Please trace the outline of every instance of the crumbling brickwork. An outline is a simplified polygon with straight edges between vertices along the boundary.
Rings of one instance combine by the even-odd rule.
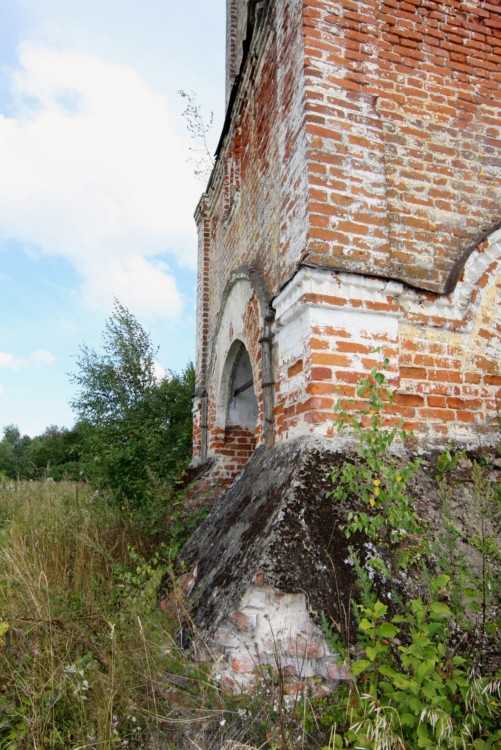
[[[303,10],[305,77],[305,124],[308,140],[308,163],[310,191],[310,227],[307,248],[314,262],[396,278],[419,287],[443,293],[452,267],[463,249],[500,220],[501,137],[499,115],[501,80],[501,11],[499,5],[478,0],[469,2],[424,0],[371,0],[332,2],[305,0]]]
[[[339,396],[353,397],[357,380],[385,357],[390,359],[388,374],[395,390],[394,419],[403,419],[423,444],[457,443],[478,445],[496,440],[496,409],[500,400],[501,170],[501,9],[497,3],[478,0],[228,0],[227,114],[213,174],[198,206],[199,250],[197,333],[197,397],[194,404],[194,458],[219,457],[213,477],[229,483],[255,446],[311,432],[333,437],[333,407]],[[248,354],[250,378],[244,383],[235,381],[235,373],[243,368],[242,351]],[[239,407],[255,398],[255,421]],[[234,424],[228,424],[228,410],[233,409]]]

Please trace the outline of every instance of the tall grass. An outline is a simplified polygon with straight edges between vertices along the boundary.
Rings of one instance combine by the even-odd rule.
[[[175,638],[180,612],[158,612],[157,587],[169,564],[169,554],[180,543],[177,535],[167,544],[168,528],[164,535],[165,558],[153,549],[151,534],[145,521],[75,482],[0,482],[0,750],[110,750],[117,747],[133,750],[251,750],[255,747],[287,747],[270,739],[276,735],[273,687],[253,699],[224,696],[208,665],[197,665],[178,649]]]
[[[2,750],[135,747],[153,748],[158,740],[163,748],[179,703],[191,704],[190,681],[200,684],[199,671],[183,663],[173,641],[173,622],[157,612],[155,598],[157,584],[163,570],[158,560],[155,567],[145,561],[141,551],[147,544],[134,522],[121,514],[120,510],[76,483],[26,482],[3,482],[0,487],[0,619],[5,632],[0,643],[0,746]],[[168,679],[175,672],[175,683]]]

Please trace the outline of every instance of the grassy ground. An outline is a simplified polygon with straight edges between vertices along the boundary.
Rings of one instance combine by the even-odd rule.
[[[160,558],[148,563],[145,559],[148,543],[135,522],[78,483],[2,483],[0,491],[0,621],[3,632],[0,645],[0,747],[11,750],[29,748],[146,748],[183,746],[166,744],[168,735],[175,737],[180,714],[195,721],[200,711],[210,719],[211,708],[205,711],[205,699],[204,674],[181,659],[174,642],[175,621],[157,612],[155,598],[157,582],[163,571]]]
[[[285,695],[279,674],[262,673],[259,688],[250,696],[223,695],[217,681],[217,664],[197,664],[177,648],[175,637],[182,613],[174,606],[168,611],[158,612],[156,591],[187,526],[163,497],[161,505],[171,508],[169,517],[158,519],[158,511],[133,515],[95,494],[83,484],[58,482],[0,482],[0,750],[71,750],[125,748],[133,750],[293,750],[334,750],[341,747],[404,748],[400,738],[378,744],[350,730],[356,725],[372,731],[382,713],[383,702],[376,689],[382,678],[394,681],[397,688],[388,705],[401,705],[406,696],[395,653],[405,650],[393,637],[399,628],[376,620],[378,604],[370,605],[360,625],[374,619],[374,639],[359,644],[357,654],[378,648],[385,658],[358,661],[362,677],[326,699]],[[490,730],[501,714],[501,677],[479,682],[484,709],[474,717],[470,746],[478,750],[500,747]],[[466,659],[443,657],[440,643],[433,648],[438,707],[442,707],[444,689],[450,689],[450,715],[461,708],[460,691],[440,670],[444,661],[464,676],[465,690],[471,677]],[[405,609],[411,645],[431,632],[430,645],[437,640],[437,627],[447,640],[448,607],[430,600],[420,604],[422,611],[432,612],[420,630]],[[424,708],[429,701],[428,676],[417,692]],[[421,744],[405,743],[406,749],[439,747],[435,744]],[[440,748],[464,747],[446,737]],[[167,530],[163,538],[151,535],[154,525]],[[411,666],[402,672],[407,682],[416,670]],[[418,709],[419,726],[423,725],[422,707]]]
[[[157,587],[168,566],[169,555],[179,538],[152,543],[150,524],[105,501],[84,485],[72,483],[0,481],[0,750],[72,750],[120,748],[152,750],[197,749],[201,750],[294,747],[321,747],[320,739],[308,741],[302,718],[284,720],[278,686],[270,680],[256,696],[241,699],[222,695],[212,667],[194,663],[176,646],[175,635],[180,621],[176,608],[160,613],[157,607]],[[294,743],[286,743],[285,734],[295,735]]]

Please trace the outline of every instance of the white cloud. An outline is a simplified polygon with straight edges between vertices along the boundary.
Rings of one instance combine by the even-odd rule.
[[[55,358],[51,353],[44,349],[40,349],[33,352],[26,357],[17,357],[10,353],[0,352],[0,369],[4,369],[17,370],[23,368],[42,366],[52,366],[55,362]]]
[[[3,169],[0,184],[0,234],[40,248],[45,254],[58,255],[72,263],[82,278],[84,299],[93,306],[108,307],[113,295],[139,315],[178,315],[182,304],[172,274],[157,260],[168,251],[181,263],[194,267],[195,249],[192,214],[200,190],[186,162],[185,142],[176,134],[166,98],[153,92],[137,72],[125,65],[113,64],[97,56],[25,42],[19,47],[20,68],[12,74],[13,115],[0,115],[0,163]]]
[[[161,382],[167,375],[167,373],[163,366],[157,361],[155,361],[153,367],[154,377],[157,382]]]
[[[83,292],[84,300],[88,307],[110,309],[114,296],[134,312],[146,317],[158,315],[177,316],[181,310],[181,300],[173,277],[165,271],[163,266],[154,260],[149,260],[138,254],[129,253],[121,257],[86,258],[84,262],[85,268],[85,282]]]
[[[36,365],[45,366],[52,366],[55,362],[55,358],[50,352],[46,350],[41,349],[32,353],[28,361]]]
[[[9,369],[17,369],[17,363],[16,359],[12,354],[8,353],[0,352],[0,368]]]

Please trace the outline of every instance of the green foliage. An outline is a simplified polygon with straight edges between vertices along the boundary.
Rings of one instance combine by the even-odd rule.
[[[448,625],[454,614],[442,598],[447,595],[449,576],[441,575],[432,580],[429,600],[414,598],[402,613],[387,619],[388,607],[377,600],[373,608],[361,607],[363,616],[359,624],[365,655],[352,664],[353,677],[362,676],[364,680],[364,693],[356,691],[351,725],[345,735],[346,746],[361,748],[403,747],[431,750],[438,748],[485,748],[496,747],[501,740],[501,732],[497,729],[501,714],[499,701],[501,682],[486,676],[476,676],[470,659],[451,648]]]
[[[451,446],[447,446],[438,457],[437,462],[437,470],[436,479],[440,482],[443,478],[445,480],[446,472],[457,468],[461,460],[465,458],[465,451],[454,451]]]
[[[470,535],[468,541],[480,554],[480,570],[471,576],[469,569],[465,586],[465,579],[460,583],[462,590],[470,588],[469,608],[477,617],[477,623],[481,637],[481,651],[488,637],[499,640],[501,633],[501,622],[499,608],[501,600],[501,552],[499,546],[499,529],[498,525],[501,512],[501,496],[479,462],[474,461],[472,475],[473,483],[473,511],[478,519],[478,532]]]
[[[476,531],[466,534],[450,510],[454,491],[450,476],[466,458],[464,453],[455,453],[449,446],[438,459],[436,477],[442,502],[442,519],[432,548],[429,541],[430,531],[420,525],[413,509],[413,502],[406,489],[420,462],[416,461],[402,465],[390,451],[395,440],[408,437],[400,425],[388,429],[384,424],[384,410],[392,400],[385,374],[374,369],[370,377],[361,379],[356,396],[367,400],[367,408],[354,415],[339,403],[339,430],[349,425],[357,437],[359,461],[335,467],[330,476],[334,485],[329,495],[333,500],[362,506],[363,510],[347,510],[346,537],[358,533],[357,542],[372,550],[363,565],[354,546],[348,549],[357,580],[359,603],[354,605],[359,634],[353,652],[358,655],[351,665],[353,681],[342,718],[337,711],[335,730],[328,749],[344,747],[377,750],[457,749],[470,747],[479,750],[501,746],[501,675],[494,673],[484,657],[488,643],[500,642],[498,621],[500,556],[496,524],[500,514],[499,491],[478,461],[472,463],[472,507],[466,509],[474,520]],[[409,599],[391,596],[391,609],[377,598],[370,569],[380,572],[387,581],[391,574],[378,552],[388,547],[388,540],[404,576],[410,585],[410,566],[420,559],[423,594]],[[474,563],[460,547],[466,543],[479,553]],[[408,539],[414,540],[414,552],[409,550]]]
[[[0,443],[0,473],[11,479],[24,479],[51,478],[56,480],[63,479],[78,479],[80,473],[79,454],[79,435],[77,427],[71,430],[54,426],[48,427],[43,434],[32,439],[26,435],[22,436],[18,428],[12,424],[4,428],[4,436]]]
[[[322,632],[326,642],[333,654],[340,658],[344,659],[347,654],[347,648],[342,636],[343,635],[337,628],[335,629],[323,611],[320,616]]]
[[[103,338],[104,354],[99,354],[85,345],[81,346],[80,357],[77,362],[79,370],[71,379],[79,388],[79,393],[72,403],[82,420],[95,426],[126,417],[131,409],[141,403],[144,397],[155,384],[155,357],[158,351],[153,345],[149,336],[131,313],[115,299],[113,312],[106,323]]]
[[[128,611],[138,603],[144,613],[147,601],[156,608],[156,593],[166,572],[173,580],[175,576],[173,570],[176,559],[182,547],[207,513],[207,509],[201,509],[193,512],[186,509],[181,500],[177,500],[163,508],[162,521],[162,534],[157,534],[154,545],[144,543],[151,538],[151,529],[142,522],[141,511],[130,514],[129,518],[132,525],[142,532],[143,542],[143,551],[139,550],[133,545],[129,544],[127,548],[127,559],[125,564],[118,562],[114,569],[114,573],[117,583],[116,594],[127,606]]]
[[[80,479],[81,468],[79,459],[80,441],[80,436],[78,427],[70,429],[53,425],[46,428],[42,435],[34,437],[31,442],[29,450],[29,458],[32,465],[34,478],[44,477],[56,480],[66,479],[76,481]]]
[[[377,598],[367,569],[362,565],[358,555],[354,547],[349,546],[349,558],[353,565],[354,569],[358,593],[359,603],[366,607],[372,607],[375,603]],[[360,607],[355,607],[355,616],[358,622],[359,620]],[[370,564],[374,559],[368,559],[368,567],[371,567]]]
[[[29,453],[31,442],[31,438],[26,435],[22,436],[18,428],[14,425],[7,425],[3,431],[3,438],[0,442],[0,470],[5,476],[13,479],[20,477],[28,478],[32,473],[32,468]]]
[[[208,666],[194,664],[178,650],[172,637],[181,613],[158,613],[155,589],[200,518],[189,515],[170,484],[151,471],[141,504],[135,496],[110,505],[103,493],[93,494],[84,484],[0,481],[0,749],[8,750],[127,747],[136,750],[159,747],[248,748],[383,750],[394,749],[493,750],[501,745],[501,678],[484,656],[499,637],[499,550],[496,537],[500,514],[500,493],[479,462],[472,464],[474,530],[468,533],[454,521],[451,476],[462,457],[448,449],[438,461],[437,477],[443,500],[441,530],[429,544],[420,537],[432,532],[409,517],[410,501],[397,499],[406,489],[405,470],[390,451],[394,440],[405,438],[400,427],[393,436],[362,438],[363,430],[388,432],[381,417],[390,398],[384,374],[374,371],[358,391],[370,404],[360,415],[340,414],[360,438],[359,468],[370,469],[344,484],[342,471],[335,476],[341,488],[335,500],[367,504],[367,517],[380,512],[384,523],[376,528],[368,522],[357,529],[349,551],[358,587],[358,604],[352,603],[358,630],[357,643],[345,644],[324,616],[324,634],[334,652],[351,661],[352,679],[327,697],[315,698],[310,694],[286,695],[282,670],[263,669],[262,685],[249,696],[225,696],[213,682]],[[388,580],[395,551],[402,567],[398,581],[406,579],[414,594],[382,602],[374,589],[372,573]],[[400,552],[412,536],[421,550],[420,571]],[[184,416],[184,382],[177,382],[170,414]],[[383,490],[397,503],[394,516],[380,499]],[[475,552],[475,562],[460,550],[465,540]],[[63,438],[54,430],[54,456]],[[9,431],[11,445],[21,438]]]
[[[436,536],[433,549],[441,570],[451,578],[450,595],[456,626],[464,630],[476,630],[475,640],[480,660],[487,639],[499,637],[501,626],[498,609],[501,596],[500,574],[501,570],[501,554],[499,549],[497,524],[501,508],[501,502],[494,484],[479,461],[473,461],[471,473],[472,488],[470,501],[466,501],[464,511],[474,522],[475,529],[468,532],[461,528],[451,510],[453,488],[445,473],[450,469],[456,468],[460,459],[465,458],[462,453],[451,456],[449,449],[444,457],[439,457],[438,465],[445,468],[436,474],[442,504],[440,530]],[[466,554],[465,543],[478,552],[478,559],[474,562],[471,554]]]
[[[355,532],[362,532],[370,538],[379,542],[388,540],[392,546],[402,542],[404,538],[419,531],[420,527],[419,520],[413,508],[413,501],[405,490],[420,463],[419,458],[406,464],[389,452],[398,437],[404,443],[408,435],[401,426],[384,427],[384,411],[387,403],[391,404],[394,398],[388,388],[387,376],[373,367],[370,377],[361,378],[357,388],[357,397],[367,400],[367,407],[354,414],[347,412],[342,402],[338,402],[336,409],[339,413],[338,431],[350,426],[358,439],[357,451],[361,460],[358,464],[346,461],[331,471],[330,476],[334,488],[326,494],[334,501],[358,500],[365,509],[349,511],[347,517],[349,522],[344,532],[349,539]],[[382,368],[388,367],[388,360],[384,360]]]
[[[170,480],[187,465],[191,451],[191,399],[194,388],[194,370],[191,364],[179,375],[170,374],[159,381],[155,376],[155,359],[157,351],[146,332],[132,314],[116,300],[113,314],[107,322],[103,336],[103,353],[98,353],[84,345],[77,363],[79,370],[71,376],[79,391],[72,404],[78,415],[82,444],[81,450],[85,473],[96,486],[111,490],[119,502],[126,500],[139,506],[146,502],[152,486]]]

